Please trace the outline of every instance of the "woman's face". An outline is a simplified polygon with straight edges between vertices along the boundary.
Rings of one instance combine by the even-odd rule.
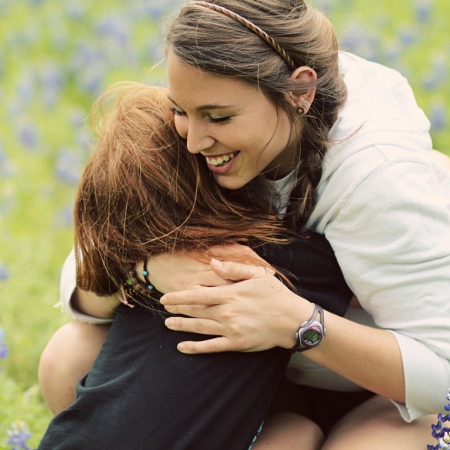
[[[168,69],[168,96],[172,103],[177,132],[187,141],[188,150],[192,153],[201,153],[205,158],[209,169],[220,186],[230,189],[241,188],[259,174],[263,172],[270,178],[281,178],[291,171],[296,161],[296,148],[295,143],[290,142],[291,125],[286,113],[277,107],[259,91],[254,87],[240,80],[207,73],[185,63],[169,51],[167,59]]]

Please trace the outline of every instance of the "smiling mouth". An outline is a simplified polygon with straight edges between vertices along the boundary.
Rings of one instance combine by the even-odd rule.
[[[239,152],[235,152],[225,155],[217,156],[213,157],[205,156],[205,157],[207,164],[214,166],[221,166],[226,164],[227,163],[236,156]]]

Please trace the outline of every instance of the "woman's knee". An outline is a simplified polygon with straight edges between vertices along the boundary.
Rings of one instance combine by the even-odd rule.
[[[268,419],[264,426],[263,431],[255,443],[254,450],[262,449],[291,450],[319,450],[323,444],[324,438],[323,434],[319,427],[311,420],[303,416],[294,413],[284,412],[275,415]]]
[[[42,393],[51,411],[55,414],[70,405],[75,398],[75,389],[77,381],[88,372],[92,366],[108,333],[110,325],[91,325],[73,321],[60,328],[51,338],[41,356],[38,373],[39,382]]]
[[[431,425],[436,418],[432,416],[426,416],[409,423],[404,421],[395,405],[388,399],[379,396],[375,396],[356,408],[341,419],[331,431],[322,450],[350,450],[363,448],[369,450],[395,450],[403,446],[412,450],[421,450],[429,444],[431,437],[430,433]]]

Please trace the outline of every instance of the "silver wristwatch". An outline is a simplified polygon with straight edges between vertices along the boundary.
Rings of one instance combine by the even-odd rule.
[[[302,323],[295,335],[296,343],[292,348],[292,352],[302,352],[318,346],[323,340],[326,334],[326,330],[324,326],[324,312],[321,306],[314,304],[314,312],[309,320]],[[316,319],[319,314],[319,321]]]

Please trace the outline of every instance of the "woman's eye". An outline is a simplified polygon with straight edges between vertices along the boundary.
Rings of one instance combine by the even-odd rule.
[[[210,124],[211,123],[226,123],[230,121],[231,120],[231,116],[226,116],[222,117],[217,117],[219,118],[209,117]]]
[[[171,107],[170,109],[172,113],[176,116],[185,116],[186,114],[185,112],[181,111],[174,107]]]

